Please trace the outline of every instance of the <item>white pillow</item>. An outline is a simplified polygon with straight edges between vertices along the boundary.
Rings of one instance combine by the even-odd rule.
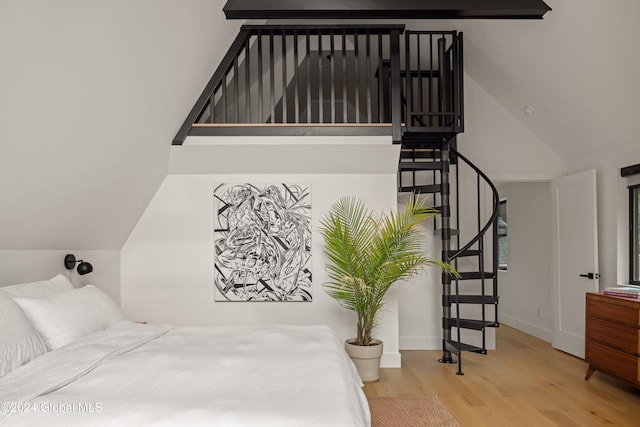
[[[37,330],[43,337],[49,349],[56,349],[80,337],[95,331],[103,330],[110,325],[125,318],[123,311],[109,296],[99,289],[91,285],[42,298],[19,298],[15,299]]]
[[[45,353],[47,349],[45,342],[32,326],[22,310],[15,302],[8,297],[0,293],[0,377],[1,377],[27,362]]]
[[[45,297],[73,289],[71,282],[64,276],[60,274],[49,280],[26,283],[13,285],[0,288],[0,293],[4,293],[11,298],[26,297],[30,298],[41,297]]]

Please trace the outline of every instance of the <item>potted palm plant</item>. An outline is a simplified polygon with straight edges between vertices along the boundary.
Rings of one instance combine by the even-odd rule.
[[[457,275],[452,266],[430,258],[421,250],[426,234],[418,228],[421,222],[438,214],[437,210],[426,207],[425,202],[412,194],[403,210],[379,214],[367,208],[362,200],[354,197],[343,197],[333,204],[328,212],[321,220],[320,232],[325,242],[324,252],[328,259],[327,269],[329,280],[324,286],[326,292],[344,307],[357,313],[356,337],[345,344],[346,350],[354,362],[363,381],[376,381],[379,377],[379,365],[383,345],[381,341],[373,338],[372,333],[384,303],[385,294],[394,283],[416,276],[426,265],[440,266],[446,273]]]

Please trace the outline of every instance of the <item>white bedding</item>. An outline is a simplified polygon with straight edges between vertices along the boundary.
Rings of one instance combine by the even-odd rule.
[[[370,426],[368,405],[358,375],[333,331],[326,326],[230,327],[176,327],[168,325],[139,325],[123,320],[107,330],[94,333],[46,354],[0,378],[0,425],[21,426],[163,426],[311,426]]]

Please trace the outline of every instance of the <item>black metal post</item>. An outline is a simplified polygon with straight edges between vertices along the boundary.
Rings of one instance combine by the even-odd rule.
[[[411,40],[412,31],[405,31],[405,83],[406,91],[405,120],[405,127],[408,133],[413,129],[413,119],[412,115],[413,111],[413,84],[411,72],[412,68],[411,67]],[[419,41],[418,42],[418,59],[419,57]],[[418,41],[419,39],[419,35],[415,35]]]
[[[399,30],[392,30],[390,34],[390,53],[391,89],[391,111],[392,133],[392,139],[394,143],[400,143],[402,139],[401,119],[401,85],[400,62],[400,42],[399,40],[400,34]]]
[[[450,209],[449,168],[449,159],[450,155],[448,142],[443,141],[440,148],[441,174],[441,225],[442,247],[442,254],[441,258],[444,262],[448,262],[448,254],[450,250],[450,240],[451,236],[450,229]],[[443,271],[442,276],[442,300],[443,334],[443,356],[437,362],[450,364],[455,362],[450,351],[447,348],[446,343],[451,340],[451,327],[449,319],[451,319],[451,303],[450,299],[451,293],[451,276]]]

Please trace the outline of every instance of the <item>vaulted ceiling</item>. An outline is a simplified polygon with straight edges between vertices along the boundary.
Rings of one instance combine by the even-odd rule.
[[[0,249],[120,249],[166,174],[171,141],[243,21],[226,21],[223,12],[224,0],[116,0],[112,1],[56,0],[9,0],[0,2],[0,206]],[[445,21],[412,20],[405,23],[412,28],[442,28],[463,30],[465,37],[465,63],[467,75],[566,162],[640,140],[640,83],[640,56],[635,45],[640,38],[640,29],[635,21],[640,14],[640,3],[635,0],[546,0],[551,9],[542,20],[528,21],[467,20]],[[536,113],[526,116],[523,107],[530,106]]]
[[[468,74],[566,162],[601,151],[611,150],[618,146],[640,141],[640,80],[640,56],[637,52],[637,43],[640,38],[640,27],[636,24],[640,13],[640,2],[632,0],[555,0],[546,2],[554,9],[541,21],[459,21],[457,26],[465,32],[465,67]],[[535,114],[525,115],[525,106],[533,107]]]

